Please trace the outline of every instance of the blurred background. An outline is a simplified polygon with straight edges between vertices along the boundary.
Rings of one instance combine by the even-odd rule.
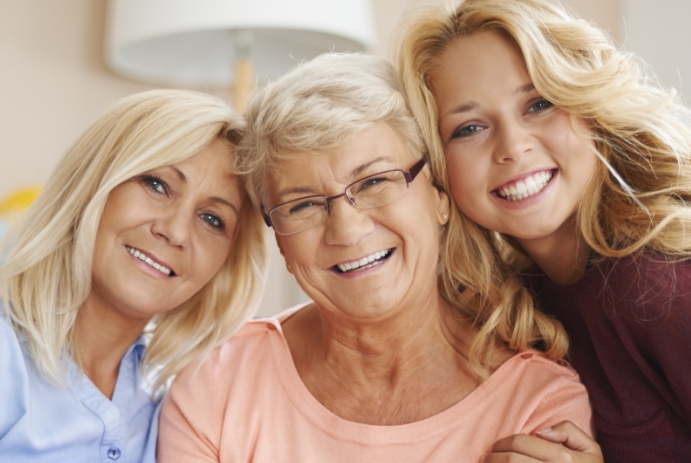
[[[85,129],[118,99],[124,96],[165,85],[143,83],[116,74],[106,66],[104,51],[108,5],[106,0],[0,0],[0,229],[0,237],[36,195],[62,155]],[[623,47],[640,55],[652,68],[664,86],[677,88],[683,97],[691,91],[691,61],[688,46],[691,42],[691,29],[686,24],[691,15],[691,2],[683,0],[564,0],[562,4],[603,28]],[[368,46],[368,52],[385,57],[389,56],[392,38],[401,19],[419,7],[448,2],[439,0],[371,0],[372,40]],[[269,236],[271,265],[266,294],[259,314],[271,315],[306,299],[286,271],[274,239]],[[205,91],[228,99],[231,92],[228,86],[177,84],[175,86]],[[281,0],[288,7],[292,0]]]

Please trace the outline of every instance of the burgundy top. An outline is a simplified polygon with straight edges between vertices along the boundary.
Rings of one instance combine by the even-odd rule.
[[[593,418],[606,463],[657,462],[691,462],[691,260],[667,264],[663,256],[647,250],[625,258],[599,260],[574,285],[562,286],[553,283],[536,267],[526,273],[525,282],[535,295],[536,305],[562,322],[571,339],[570,359],[589,392],[593,408]]]

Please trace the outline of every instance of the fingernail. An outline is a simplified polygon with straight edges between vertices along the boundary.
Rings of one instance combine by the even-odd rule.
[[[536,430],[536,434],[549,433],[553,431],[553,429],[552,427],[548,427],[541,430],[537,431]]]

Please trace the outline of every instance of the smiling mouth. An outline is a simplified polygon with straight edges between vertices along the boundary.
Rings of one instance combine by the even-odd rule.
[[[156,270],[167,276],[173,277],[176,276],[175,272],[168,268],[154,261],[138,250],[125,244],[125,246],[128,252],[134,257],[138,259],[147,264]]]
[[[503,185],[503,186],[494,190],[498,197],[511,202],[519,201],[535,195],[542,191],[552,179],[556,173],[557,169],[538,172],[523,179]]]
[[[373,253],[360,259],[353,261],[335,265],[334,268],[340,273],[346,273],[371,268],[381,264],[389,258],[395,248],[391,248]]]

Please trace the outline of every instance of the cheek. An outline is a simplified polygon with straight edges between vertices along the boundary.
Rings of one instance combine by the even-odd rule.
[[[598,159],[593,149],[592,142],[578,138],[576,135],[572,134],[568,140],[561,140],[553,146],[560,151],[561,155],[560,163],[566,166],[568,170],[563,174],[583,188],[594,175],[598,163]]]
[[[204,243],[203,249],[196,253],[195,264],[195,279],[200,282],[200,288],[208,282],[222,267],[228,256],[229,252],[233,252],[230,248],[230,240],[211,240],[211,242]]]
[[[315,256],[317,252],[318,244],[322,241],[322,237],[316,232],[321,229],[318,225],[317,227],[293,235],[283,236],[279,237],[278,242],[286,263],[290,263],[301,266],[309,266],[313,264]]]
[[[487,173],[483,171],[482,166],[480,162],[471,163],[467,161],[467,157],[455,155],[447,156],[447,168],[451,191],[455,202],[464,213],[466,208],[472,207],[476,199],[485,192],[486,179]]]

